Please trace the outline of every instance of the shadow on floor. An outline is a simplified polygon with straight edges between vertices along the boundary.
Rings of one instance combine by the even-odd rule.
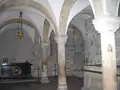
[[[57,90],[57,77],[49,77],[49,80],[52,82],[45,84],[41,84],[38,82],[34,82],[20,83],[15,83],[13,84],[11,83],[7,84],[9,83],[5,84],[0,84],[0,90]],[[69,76],[71,77],[67,77],[68,90],[81,90],[81,88],[83,85],[83,78],[73,77],[75,76]]]

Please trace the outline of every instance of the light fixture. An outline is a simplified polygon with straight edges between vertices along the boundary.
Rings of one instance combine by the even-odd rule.
[[[22,22],[22,14],[24,13],[20,12],[20,14],[18,22],[18,31],[17,35],[19,39],[22,39],[23,38],[23,34],[24,34],[22,30],[23,29]]]

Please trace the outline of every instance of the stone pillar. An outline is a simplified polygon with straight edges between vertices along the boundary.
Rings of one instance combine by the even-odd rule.
[[[56,36],[55,39],[57,43],[58,53],[58,90],[67,90],[66,76],[65,67],[65,44],[67,40],[67,35],[63,35],[59,36]]]
[[[101,46],[102,62],[102,76],[103,86],[103,90],[117,90],[117,78],[116,73],[117,75],[116,66],[116,54],[115,39],[115,33],[116,31],[119,27],[120,22],[120,18],[111,16],[101,16],[103,17],[99,17],[93,20],[93,23],[96,30],[100,33],[101,37]]]
[[[42,49],[41,47],[42,51],[42,56],[41,54],[42,58],[42,65],[41,78],[41,82],[44,83],[48,83],[49,82],[48,77],[47,70],[47,66],[48,52],[48,44],[49,46],[48,42],[43,42],[41,43]]]

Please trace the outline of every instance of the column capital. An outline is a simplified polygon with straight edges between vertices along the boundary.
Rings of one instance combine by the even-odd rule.
[[[61,36],[56,36],[55,39],[56,42],[59,43],[66,43],[68,36],[66,35],[59,35]]]
[[[93,20],[93,23],[95,28],[99,33],[108,32],[108,31],[112,32],[116,32],[120,25],[120,18],[116,16],[111,16],[105,15],[103,16],[97,17],[97,18]]]

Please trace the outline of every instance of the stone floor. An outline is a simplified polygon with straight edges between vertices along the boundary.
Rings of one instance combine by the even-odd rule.
[[[24,83],[26,82],[22,83],[13,83],[15,84],[11,83],[7,84],[9,83],[5,84],[0,84],[0,90],[57,90],[57,77],[49,77],[49,80],[52,82],[45,84],[41,84],[38,82],[28,82]],[[81,88],[83,85],[83,79],[81,78],[70,76],[72,77],[67,77],[68,89],[69,90],[81,90]]]

